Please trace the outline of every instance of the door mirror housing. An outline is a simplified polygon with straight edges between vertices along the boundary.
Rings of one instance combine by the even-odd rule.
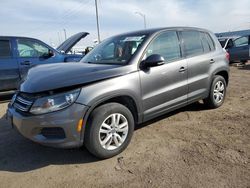
[[[54,56],[55,54],[53,53],[55,52],[49,49],[48,52],[48,53],[43,54],[42,57],[45,58],[49,58]]]
[[[165,60],[164,57],[160,56],[162,55],[156,54],[152,54],[154,55],[151,55],[148,57],[143,61],[142,62],[142,66],[146,68],[158,66],[160,66],[164,64],[165,64]]]
[[[54,52],[55,51],[49,50],[48,55],[48,57],[53,57],[55,55]]]

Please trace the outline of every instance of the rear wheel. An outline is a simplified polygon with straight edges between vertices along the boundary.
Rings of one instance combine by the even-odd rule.
[[[109,158],[122,152],[128,145],[131,139],[134,129],[134,119],[132,114],[129,109],[122,105],[118,103],[109,103],[98,107],[92,112],[89,120],[87,124],[84,140],[86,148],[93,154],[97,157],[102,159]]]
[[[204,99],[204,103],[209,107],[212,108],[216,108],[220,107],[223,103],[226,95],[226,83],[225,79],[221,76],[220,75],[216,75],[214,78],[214,79],[211,86],[210,91],[208,98]]]

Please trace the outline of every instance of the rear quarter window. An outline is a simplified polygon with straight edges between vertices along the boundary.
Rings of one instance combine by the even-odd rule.
[[[210,46],[205,33],[201,32],[200,35],[202,44],[204,51],[204,53],[206,53],[211,51]]]
[[[211,37],[208,33],[205,33],[207,40],[209,44],[210,48],[211,51],[215,50],[215,45],[213,39]]]
[[[8,40],[0,40],[0,58],[6,58],[11,57],[11,52],[10,41]]]
[[[204,32],[200,32],[201,40],[204,51],[204,53],[207,53],[214,50],[215,48],[214,43],[209,34]]]

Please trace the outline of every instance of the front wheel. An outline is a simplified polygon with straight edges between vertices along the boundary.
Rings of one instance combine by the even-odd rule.
[[[134,119],[132,114],[129,109],[122,105],[117,103],[109,103],[98,107],[91,113],[90,118],[87,124],[84,140],[86,148],[93,154],[97,157],[102,159],[109,158],[122,152],[128,145],[132,137],[134,129]]]
[[[204,99],[204,103],[209,107],[212,108],[216,108],[220,107],[223,103],[225,99],[226,93],[226,83],[225,79],[221,76],[220,75],[216,75],[213,80],[210,90],[210,92],[208,98]]]

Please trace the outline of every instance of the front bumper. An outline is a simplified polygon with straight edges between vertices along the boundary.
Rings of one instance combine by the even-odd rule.
[[[65,109],[59,111],[41,115],[24,115],[18,112],[11,106],[8,107],[7,115],[11,121],[14,127],[25,137],[33,141],[47,146],[63,148],[71,148],[78,147],[82,146],[83,142],[82,137],[82,131],[78,132],[77,127],[79,120],[83,118],[88,108],[84,105],[75,103],[69,107]]]

